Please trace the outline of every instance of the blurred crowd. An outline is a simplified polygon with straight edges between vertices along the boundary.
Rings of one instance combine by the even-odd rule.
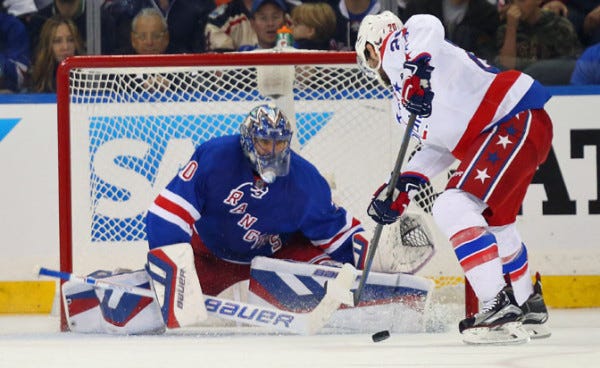
[[[277,30],[284,26],[290,29],[294,48],[339,51],[353,50],[360,22],[365,16],[386,10],[380,0],[94,0],[101,3],[97,21],[100,26],[99,52],[93,52],[87,48],[88,17],[87,0],[0,0],[0,93],[51,93],[56,91],[55,76],[57,67],[66,57],[94,53],[109,55],[132,54],[169,54],[244,51],[273,48],[277,40]],[[398,0],[394,10],[403,21],[415,14],[428,13],[439,18],[444,25],[447,39],[499,69],[518,69],[531,75],[546,85],[600,84],[600,0]]]

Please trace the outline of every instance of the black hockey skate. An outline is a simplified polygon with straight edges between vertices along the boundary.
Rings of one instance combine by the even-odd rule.
[[[480,312],[471,317],[466,318],[459,323],[459,330],[463,336],[463,341],[468,344],[515,344],[529,342],[529,333],[523,328],[522,323],[524,316],[523,312],[515,302],[510,287],[506,287],[500,291],[494,299],[486,303]]]
[[[524,318],[522,323],[524,328],[528,331],[532,339],[544,338],[548,337],[552,334],[545,323],[548,319],[548,312],[543,297],[542,292],[541,277],[538,271],[535,276],[536,280],[534,287],[534,292],[524,304],[520,307],[524,314]]]

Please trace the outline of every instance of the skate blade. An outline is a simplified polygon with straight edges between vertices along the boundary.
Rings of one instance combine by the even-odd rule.
[[[530,336],[529,332],[525,330],[520,322],[512,322],[504,324],[505,325],[490,328],[486,327],[472,328],[463,331],[463,342],[470,345],[513,345],[526,343],[530,340]]]
[[[523,327],[529,334],[531,339],[540,339],[547,338],[551,336],[551,332],[549,328],[544,324],[524,324]]]

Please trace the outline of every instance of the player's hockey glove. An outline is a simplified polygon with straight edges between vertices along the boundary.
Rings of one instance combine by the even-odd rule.
[[[409,112],[422,117],[428,117],[431,115],[434,93],[431,89],[430,80],[433,67],[429,65],[430,56],[422,56],[412,61],[406,61],[404,64],[404,69],[407,70],[409,75],[405,77],[402,92],[402,104]]]
[[[387,188],[387,184],[383,184],[374,194],[367,211],[368,215],[375,221],[380,224],[385,225],[394,223],[404,212],[408,206],[411,200],[418,192],[421,186],[429,182],[426,177],[418,173],[411,172],[402,174],[397,181],[396,188],[391,197],[386,197]]]

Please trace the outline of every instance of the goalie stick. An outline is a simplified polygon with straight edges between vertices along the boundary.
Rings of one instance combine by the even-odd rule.
[[[392,196],[396,186],[404,158],[406,154],[411,135],[416,119],[416,114],[410,114],[410,116],[403,136],[402,141],[391,176],[391,177],[386,189],[386,199]],[[370,271],[374,256],[376,250],[383,230],[383,225],[378,223],[374,230],[374,234],[369,246],[367,257],[358,286],[353,295],[355,307],[359,304],[360,298]]]
[[[354,282],[354,268],[349,264],[345,264],[339,271],[337,277],[327,282],[325,286],[326,292],[322,300],[312,311],[305,313],[296,313],[210,296],[204,295],[206,309],[209,315],[219,318],[252,325],[270,328],[278,331],[306,335],[313,335],[322,329],[342,303],[352,305],[352,295],[350,289]],[[40,267],[37,271],[37,276],[46,276],[74,282],[82,283],[109,290],[118,289],[136,295],[155,298],[155,291],[140,287],[115,283],[92,277],[79,276],[71,273]]]

